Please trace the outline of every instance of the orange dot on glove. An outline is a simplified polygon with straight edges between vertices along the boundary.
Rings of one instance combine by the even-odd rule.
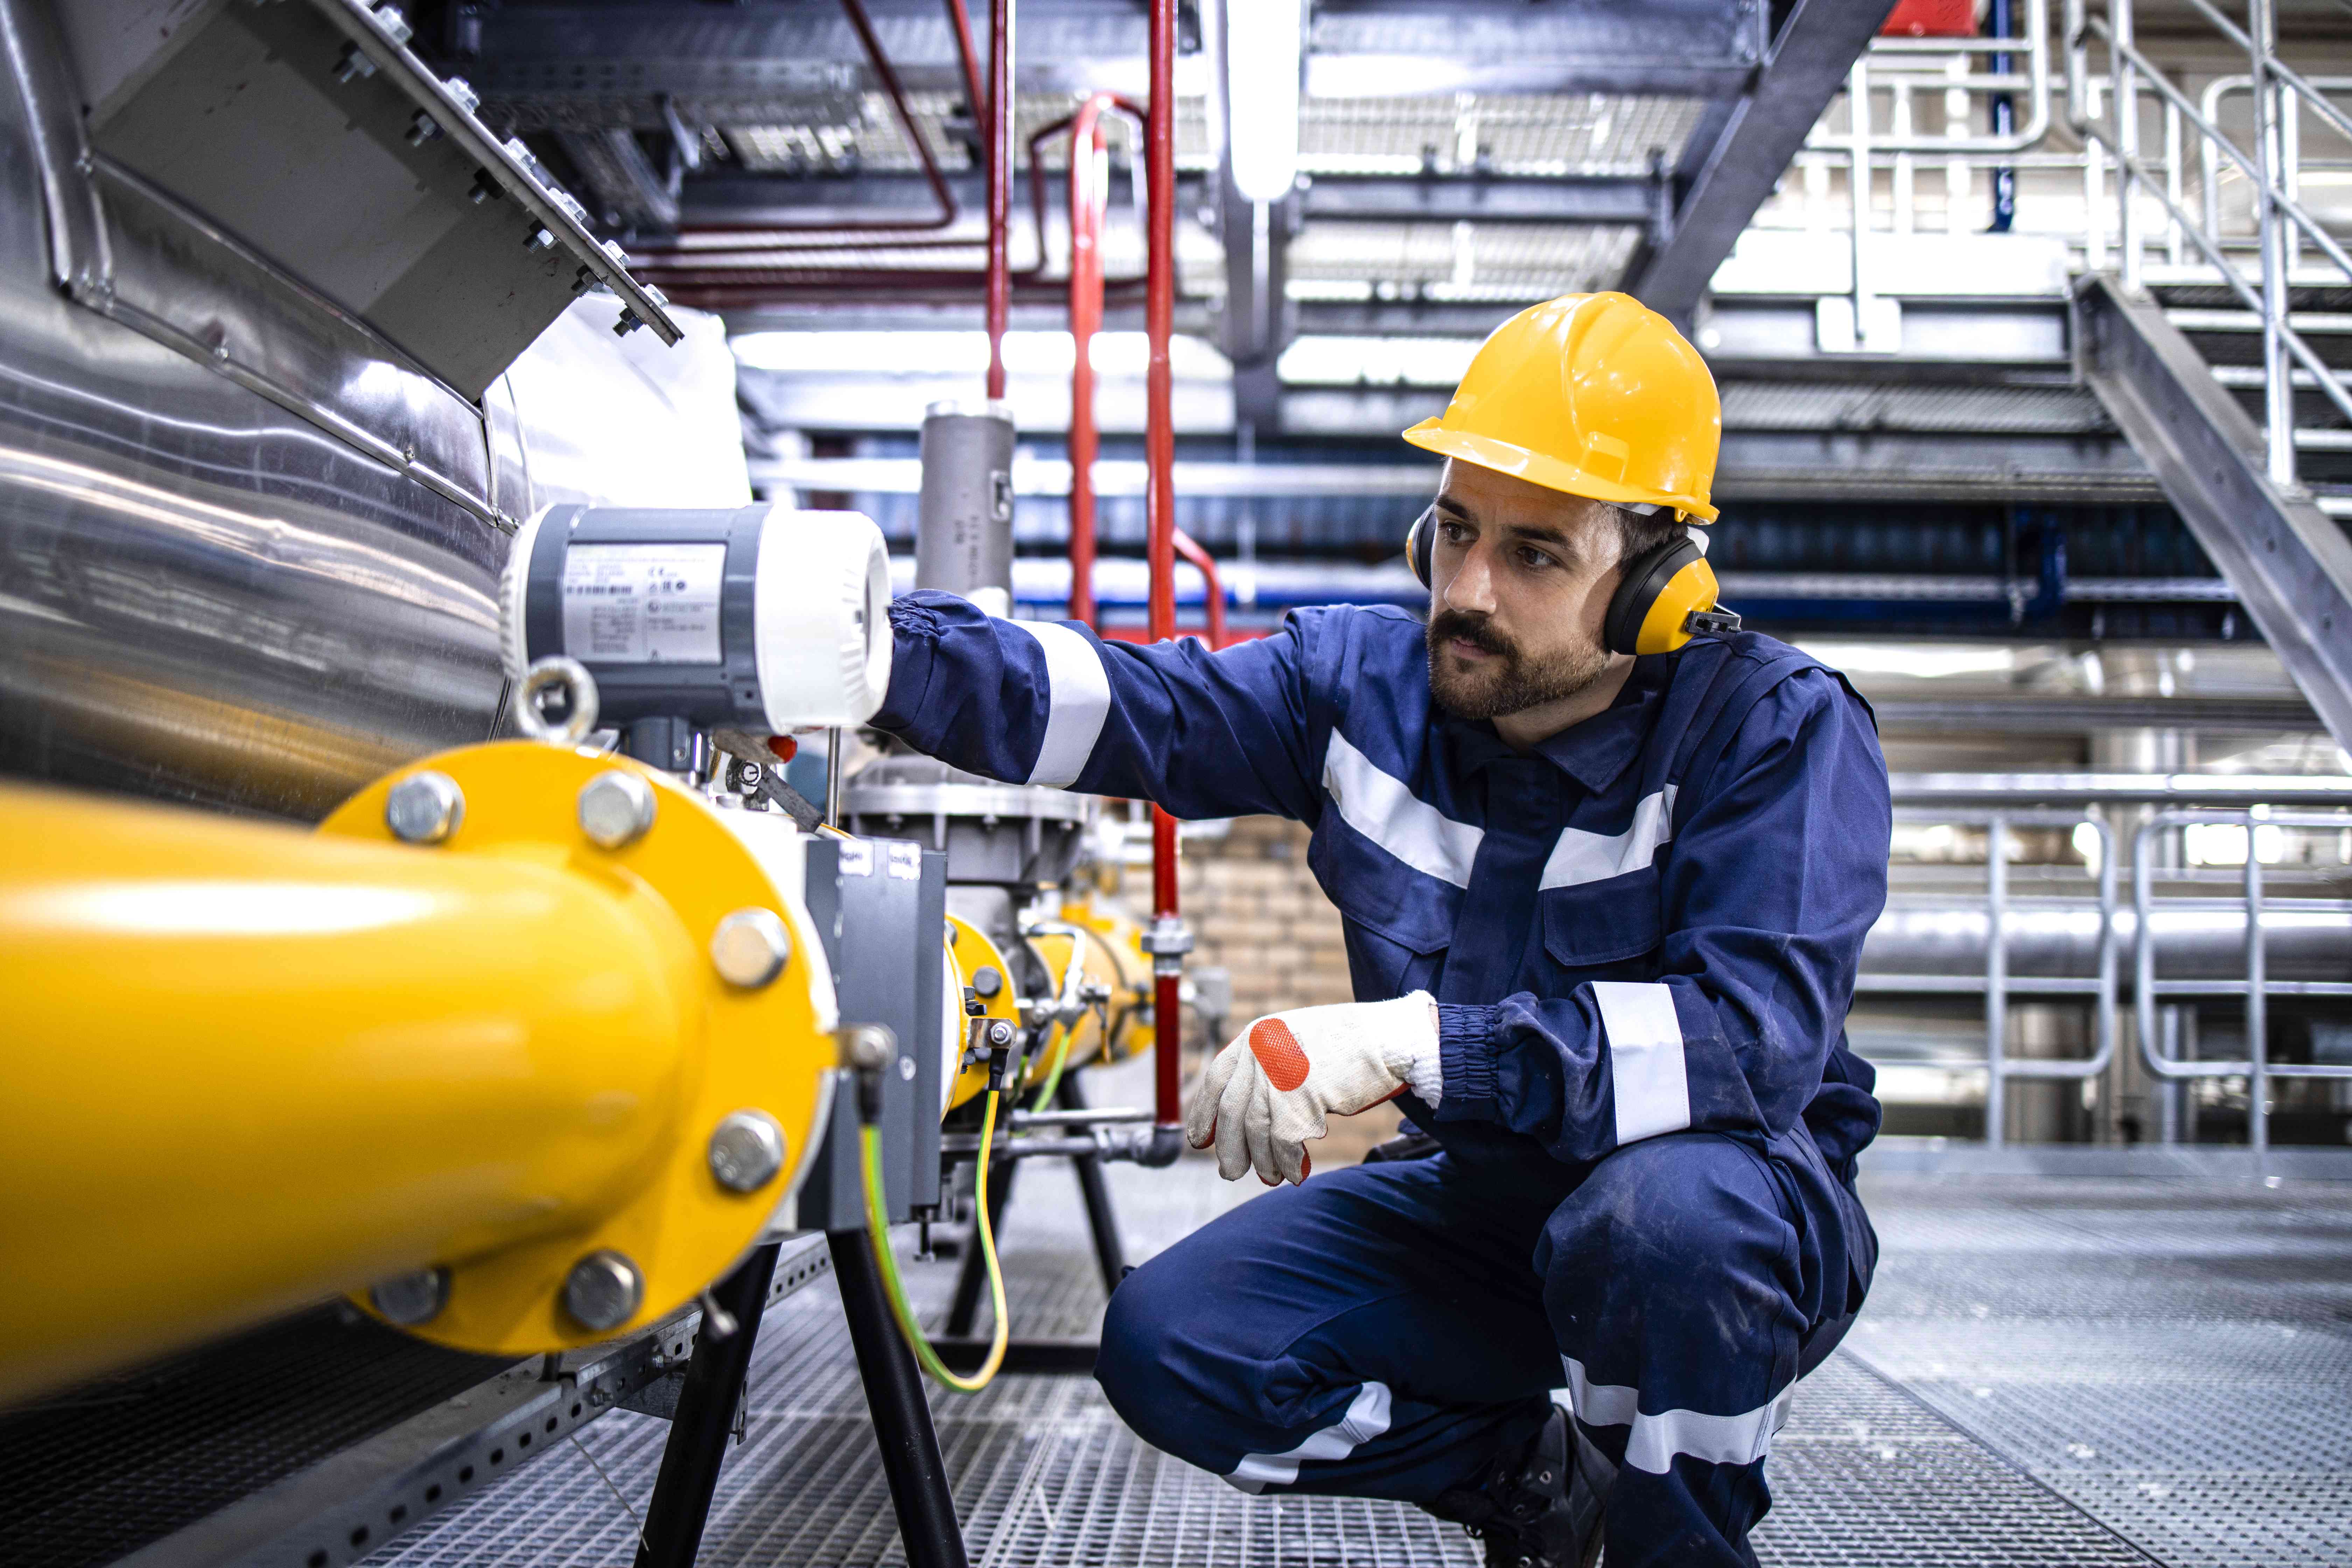
[[[1278,1018],[1265,1018],[1252,1027],[1249,1037],[1251,1050],[1273,1086],[1280,1091],[1295,1090],[1307,1079],[1309,1060],[1286,1024]]]

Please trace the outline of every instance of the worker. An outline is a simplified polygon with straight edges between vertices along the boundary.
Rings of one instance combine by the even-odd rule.
[[[1837,673],[1720,610],[1703,552],[1721,406],[1706,364],[1668,321],[1621,293],[1559,298],[1515,315],[1480,347],[1445,412],[1403,437],[1447,458],[1434,504],[1409,535],[1408,555],[1430,592],[1426,624],[1393,606],[1298,610],[1273,635],[1213,653],[1197,643],[1108,644],[1082,626],[999,619],[952,595],[919,592],[893,603],[896,665],[878,726],[959,766],[997,778],[1156,801],[1180,818],[1274,813],[1311,827],[1310,868],[1342,915],[1356,1001],[1260,1018],[1211,1060],[1189,1105],[1187,1132],[1225,1175],[1277,1184],[1135,1269],[1110,1300],[1097,1375],[1115,1408],[1147,1441],[1254,1492],[1344,1494],[1409,1501],[1483,1537],[1488,1563],[1581,1568],[1606,1544],[1611,1568],[1754,1562],[1747,1538],[1769,1504],[1764,1466],[1796,1384],[1847,1331],[1870,1279],[1876,1242],[1853,1187],[1855,1159],[1879,1125],[1872,1070],[1843,1045],[1859,952],[1885,900],[1892,812],[1872,715]],[[1418,1133],[1389,1158],[1317,1174],[1305,1148],[1329,1122],[1394,1098]]]

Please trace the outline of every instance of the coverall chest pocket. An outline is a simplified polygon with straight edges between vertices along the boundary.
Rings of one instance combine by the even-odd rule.
[[[1462,889],[1397,866],[1381,849],[1331,835],[1319,835],[1310,848],[1309,866],[1345,919],[1345,941],[1354,992],[1360,999],[1373,1000],[1435,987],[1461,908]]]
[[[1652,979],[1662,938],[1659,874],[1654,866],[1604,880],[1548,889],[1539,894],[1543,952],[1564,989],[1599,978]]]

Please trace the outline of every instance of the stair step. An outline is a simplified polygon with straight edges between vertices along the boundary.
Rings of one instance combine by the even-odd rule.
[[[2163,311],[2168,320],[2185,332],[2259,333],[2263,329],[2263,320],[2257,313],[2245,310],[2174,308]],[[2289,317],[2289,326],[2299,334],[2352,334],[2352,312],[2293,312]]]

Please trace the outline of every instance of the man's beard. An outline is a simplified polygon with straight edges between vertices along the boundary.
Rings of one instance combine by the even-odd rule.
[[[1610,656],[1597,645],[1563,649],[1534,659],[1492,626],[1487,616],[1447,609],[1432,617],[1426,631],[1431,689],[1439,704],[1456,716],[1472,721],[1488,720],[1571,697],[1588,688],[1606,669]],[[1450,668],[1443,645],[1454,638],[1466,642],[1496,658],[1471,668]]]

